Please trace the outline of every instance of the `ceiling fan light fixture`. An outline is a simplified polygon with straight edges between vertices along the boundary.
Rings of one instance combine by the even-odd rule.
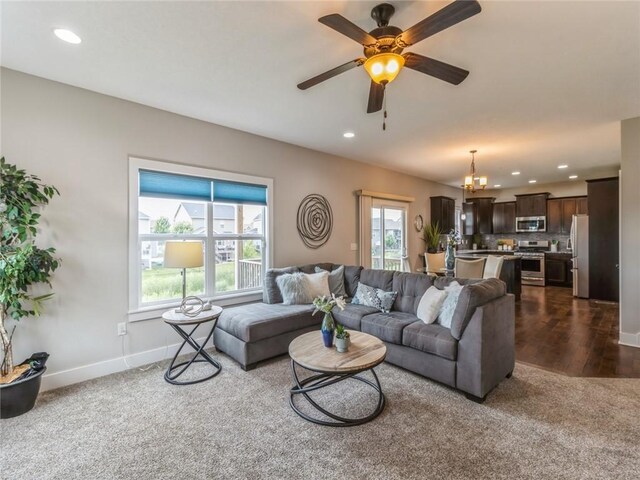
[[[385,85],[393,81],[397,76],[404,65],[405,61],[404,57],[398,54],[386,52],[388,53],[380,53],[372,56],[365,61],[364,66],[365,69],[374,82]]]

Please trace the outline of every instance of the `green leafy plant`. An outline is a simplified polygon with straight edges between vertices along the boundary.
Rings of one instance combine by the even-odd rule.
[[[13,370],[12,342],[15,325],[9,333],[6,322],[11,318],[17,321],[24,317],[41,315],[41,302],[51,297],[52,293],[36,296],[30,294],[30,287],[37,284],[50,285],[51,274],[59,267],[59,260],[54,256],[55,248],[42,249],[36,246],[35,239],[40,218],[39,209],[60,193],[55,187],[43,184],[38,176],[30,175],[5,161],[4,156],[0,160],[0,227],[1,231],[0,256],[0,335],[4,355],[0,370],[0,374],[6,375]]]
[[[430,253],[437,253],[440,242],[440,237],[443,233],[441,228],[438,222],[436,222],[425,225],[423,229],[423,233],[422,238],[425,242],[427,246],[427,251]]]
[[[341,339],[345,339],[350,337],[349,333],[342,324],[337,324],[335,334],[336,338]]]
[[[161,216],[153,223],[152,232],[161,234],[166,233],[170,233],[171,229],[171,223],[167,217]]]

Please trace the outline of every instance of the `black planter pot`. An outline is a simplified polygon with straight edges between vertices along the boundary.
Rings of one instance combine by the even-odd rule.
[[[0,418],[12,418],[24,414],[33,408],[40,390],[42,374],[46,371],[46,367],[36,374],[25,379],[8,384],[0,386]]]

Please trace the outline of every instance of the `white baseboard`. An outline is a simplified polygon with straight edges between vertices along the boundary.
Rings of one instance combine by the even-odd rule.
[[[182,343],[176,343],[174,344],[120,357],[62,371],[46,374],[42,378],[42,382],[41,391],[50,390],[115,373],[144,366],[145,365],[173,357]],[[183,349],[183,353],[187,353],[195,351],[188,345]],[[205,341],[206,336],[195,340],[199,344]],[[211,344],[206,347],[210,348]]]
[[[619,339],[619,344],[629,346],[636,347],[640,348],[640,332],[635,334],[620,332]]]

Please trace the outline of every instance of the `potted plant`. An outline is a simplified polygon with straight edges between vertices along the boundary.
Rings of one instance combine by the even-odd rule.
[[[344,310],[346,303],[342,296],[337,297],[333,293],[331,297],[323,296],[318,296],[312,301],[315,308],[313,314],[314,316],[318,311],[322,311],[325,315],[321,327],[321,329],[324,345],[329,348],[333,346],[333,339],[335,331],[335,323],[331,311],[336,306],[342,310]]]
[[[335,341],[336,348],[339,353],[343,353],[347,352],[350,342],[350,335],[349,333],[342,324],[337,324],[336,328]]]
[[[39,207],[46,205],[53,196],[60,193],[55,187],[43,184],[39,178],[29,174],[8,163],[3,156],[0,161],[0,336],[3,353],[2,363],[0,367],[0,417],[5,418],[19,415],[33,408],[40,387],[41,377],[45,369],[42,361],[39,365],[26,363],[14,367],[12,349],[12,342],[16,322],[23,318],[41,314],[41,303],[53,294],[40,295],[31,294],[31,287],[38,284],[50,285],[51,274],[59,267],[59,261],[54,255],[56,250],[52,248],[42,249],[36,246],[35,239],[40,218]]]
[[[437,253],[439,247],[440,241],[440,237],[443,233],[440,227],[438,221],[425,225],[423,229],[423,233],[422,238],[426,244],[428,253]]]

